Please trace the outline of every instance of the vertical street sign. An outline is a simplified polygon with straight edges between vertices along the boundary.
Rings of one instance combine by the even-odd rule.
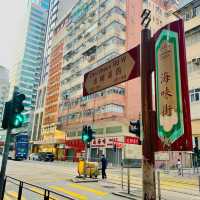
[[[157,123],[152,124],[153,128],[153,134],[155,147],[155,151],[171,150],[172,151],[192,151],[192,132],[191,125],[190,106],[188,86],[187,64],[185,42],[184,23],[182,19],[181,19],[168,24],[163,27],[156,32],[153,37],[154,42],[153,43],[155,49],[157,50],[153,50],[154,56],[152,56],[155,69],[155,79],[157,84],[156,89],[160,90],[156,95],[156,108],[158,113],[153,117],[157,118]],[[166,52],[166,57],[163,55],[161,59],[161,52]],[[162,71],[161,66],[166,68],[167,71]],[[156,71],[158,66],[159,68],[157,73]],[[164,62],[168,62],[168,64],[164,64]],[[174,67],[175,72],[172,73]],[[173,84],[176,87],[172,87]]]
[[[160,34],[155,44],[156,78],[156,84],[157,120],[157,127],[158,135],[164,143],[171,144],[184,134],[183,122],[182,93],[181,95],[180,71],[179,54],[178,33],[165,29],[160,33]]]

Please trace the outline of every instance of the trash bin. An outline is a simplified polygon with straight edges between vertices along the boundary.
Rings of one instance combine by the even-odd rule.
[[[99,174],[98,166],[98,162],[87,162],[86,165],[86,175],[91,178],[95,177],[96,179]]]

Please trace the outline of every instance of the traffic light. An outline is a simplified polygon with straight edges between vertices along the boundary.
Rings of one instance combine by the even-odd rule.
[[[130,121],[129,127],[129,131],[130,133],[134,133],[136,136],[140,137],[140,120],[135,120],[137,121]]]
[[[88,133],[88,127],[87,126],[83,126],[82,133],[82,140],[84,143],[88,143],[87,142],[89,138]]]
[[[91,140],[94,139],[93,133],[94,135],[95,131],[94,132],[90,126],[83,126],[82,135],[82,140],[85,144],[86,143],[93,141]]]
[[[7,129],[9,125],[9,121],[10,117],[12,102],[10,101],[9,101],[5,103],[4,110],[3,118],[2,123],[2,127],[3,129]]]
[[[12,108],[10,120],[10,124],[11,128],[17,128],[21,127],[25,120],[24,115],[23,117],[22,112],[24,109],[23,101],[25,100],[25,96],[24,94],[16,93],[15,93],[13,97],[12,104]]]
[[[89,137],[88,142],[91,142],[95,137],[94,138],[95,131],[93,130],[92,129],[89,125],[88,128],[88,135]]]

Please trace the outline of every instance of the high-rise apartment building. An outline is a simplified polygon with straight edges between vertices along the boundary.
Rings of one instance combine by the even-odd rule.
[[[77,0],[73,0],[69,1],[65,0],[51,0],[50,3],[47,31],[46,36],[46,40],[45,47],[43,64],[41,72],[40,81],[39,87],[38,88],[36,105],[34,115],[34,119],[32,129],[32,134],[31,139],[33,142],[33,151],[37,151],[38,143],[42,145],[41,138],[41,127],[43,119],[44,108],[44,104],[46,95],[47,88],[48,76],[50,64],[50,56],[52,49],[53,35],[54,27],[55,29],[57,23],[62,20],[63,15],[64,17],[64,12],[66,13],[74,4]]]
[[[124,142],[128,141],[133,143],[137,141],[128,131],[129,120],[135,120],[140,118],[141,103],[140,94],[140,78],[115,86],[85,97],[82,96],[83,88],[83,77],[85,73],[123,53],[140,43],[141,21],[142,8],[149,8],[153,10],[153,17],[155,17],[151,24],[151,29],[154,31],[166,23],[166,12],[168,8],[163,3],[159,4],[156,0],[147,1],[125,0],[106,0],[102,1],[92,0],[79,0],[73,8],[58,22],[54,32],[52,50],[50,58],[50,65],[44,114],[42,128],[42,138],[41,145],[38,145],[39,150],[46,150],[51,151],[57,154],[58,158],[76,159],[84,148],[84,145],[81,140],[81,133],[83,125],[91,125],[96,131],[95,135],[96,139],[92,141],[91,148],[91,154],[94,159],[102,152],[106,154],[110,162],[118,162],[123,156],[122,150],[117,148],[118,161],[114,155],[113,146],[114,141]],[[66,140],[66,144],[59,143],[56,139],[59,135],[58,130],[65,131],[65,139],[61,132],[60,137]]]
[[[41,70],[39,86],[38,88],[37,95],[36,106],[35,106],[33,123],[32,130],[31,140],[34,141],[38,140],[41,136],[41,128],[43,116],[44,107],[44,103],[46,92],[46,88],[47,84],[50,58],[51,48],[52,43],[53,31],[57,21],[58,9],[59,0],[51,0],[50,3],[48,19],[45,45],[43,61]]]
[[[13,67],[11,77],[12,81],[11,86],[11,95],[14,87],[16,85],[20,92],[24,93],[26,95],[25,104],[25,108],[24,115],[26,119],[26,122],[23,127],[18,129],[17,131],[27,131],[30,135],[31,131],[31,126],[33,111],[35,108],[37,91],[39,83],[41,71],[41,67],[43,62],[43,58],[46,32],[48,12],[49,8],[49,0],[31,0],[28,2],[28,6],[27,19],[25,25],[24,42],[19,55],[17,59],[17,64]]]
[[[199,111],[200,107],[200,50],[199,52],[200,46],[200,1],[198,0],[193,0],[176,11],[176,14],[180,16],[184,19],[185,30],[186,44],[186,51],[188,67],[188,75],[190,98],[192,126],[193,143],[194,147],[196,144],[200,149],[200,115]]]

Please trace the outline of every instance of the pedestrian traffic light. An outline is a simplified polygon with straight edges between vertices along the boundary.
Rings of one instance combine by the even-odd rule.
[[[88,142],[91,142],[95,137],[94,138],[95,131],[93,130],[92,129],[89,125],[88,127],[88,133],[89,139],[88,137]]]
[[[2,127],[3,129],[7,129],[9,125],[9,122],[11,110],[11,106],[12,102],[10,101],[9,101],[5,103],[4,110],[3,118],[2,123]]]
[[[10,120],[11,124],[10,122],[10,127],[13,128],[17,128],[21,127],[25,120],[24,115],[23,117],[22,112],[24,109],[23,101],[25,100],[25,96],[24,94],[16,93],[15,93],[13,97],[12,104],[12,108]]]
[[[130,133],[134,133],[136,136],[140,137],[140,120],[135,120],[137,121],[130,121],[129,127],[129,131]]]

